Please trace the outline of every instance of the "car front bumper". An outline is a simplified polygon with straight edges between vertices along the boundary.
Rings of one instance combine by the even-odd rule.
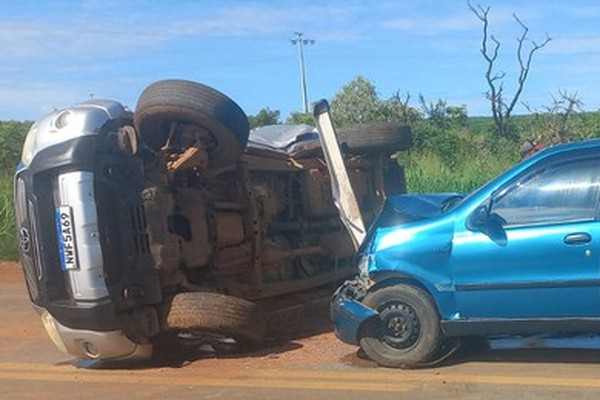
[[[360,301],[354,298],[352,294],[354,290],[347,290],[356,287],[356,282],[350,281],[341,286],[334,295],[331,302],[331,318],[335,334],[340,340],[346,343],[355,345],[359,344],[361,330],[367,321],[377,318],[378,315],[377,311],[365,305]]]

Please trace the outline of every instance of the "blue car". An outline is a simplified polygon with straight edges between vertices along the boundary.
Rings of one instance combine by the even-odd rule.
[[[372,225],[358,252],[358,277],[338,289],[332,300],[332,318],[336,335],[344,342],[359,345],[369,357],[381,365],[392,367],[412,367],[433,361],[449,338],[506,334],[529,334],[541,332],[600,332],[600,140],[592,140],[548,148],[525,160],[469,195],[455,193],[403,195],[388,198],[379,216]]]

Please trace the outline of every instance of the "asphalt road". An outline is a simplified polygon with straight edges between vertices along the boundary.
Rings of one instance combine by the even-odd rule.
[[[276,344],[251,354],[215,356],[213,352],[203,349],[190,353],[177,352],[145,364],[129,365],[109,365],[75,360],[55,349],[46,335],[36,314],[30,306],[19,272],[13,264],[0,263],[0,399],[112,399],[323,399],[503,399],[600,399],[600,339],[590,336],[576,339],[536,338],[519,341],[508,339],[492,342],[493,349],[477,351],[460,351],[441,367],[415,370],[395,370],[376,367],[373,363],[360,357],[355,348],[338,342],[330,332]]]

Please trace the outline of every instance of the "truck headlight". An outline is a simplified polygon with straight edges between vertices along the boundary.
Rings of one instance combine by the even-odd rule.
[[[85,115],[73,111],[65,108],[45,117],[32,125],[25,139],[21,159],[25,166],[29,166],[35,155],[41,150],[58,143],[79,136],[86,134],[84,131],[85,123]]]
[[[34,150],[37,146],[37,124],[34,124],[30,129],[25,139],[23,147],[21,159],[23,163],[27,166],[30,164],[36,151]]]

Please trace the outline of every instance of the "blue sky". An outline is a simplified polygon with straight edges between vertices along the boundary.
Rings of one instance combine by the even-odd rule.
[[[398,92],[411,94],[415,107],[419,92],[430,102],[442,98],[452,105],[466,105],[469,115],[489,115],[488,104],[485,99],[484,63],[480,53],[481,25],[463,0],[376,1],[340,0],[267,1],[211,0],[196,1],[122,0],[42,0],[2,1],[0,8],[0,119],[36,119],[55,108],[67,106],[90,97],[115,99],[134,109],[139,94],[148,83],[165,78],[191,79],[212,86],[233,98],[250,115],[265,107],[281,111],[283,117],[302,108],[297,50],[290,41],[294,31],[299,31],[317,42],[305,50],[309,101],[331,97],[356,76],[362,75],[375,84],[382,98],[387,98]],[[490,7],[490,31],[502,42],[499,64],[506,73],[505,90],[510,95],[514,87],[516,67],[515,48],[520,29],[512,17],[513,12],[530,28],[530,39],[541,41],[548,34],[553,40],[536,55],[522,98],[532,107],[540,109],[550,104],[559,89],[578,94],[587,110],[600,109],[600,3],[595,1],[484,0],[472,3]],[[526,110],[520,105],[516,111],[522,114]]]

